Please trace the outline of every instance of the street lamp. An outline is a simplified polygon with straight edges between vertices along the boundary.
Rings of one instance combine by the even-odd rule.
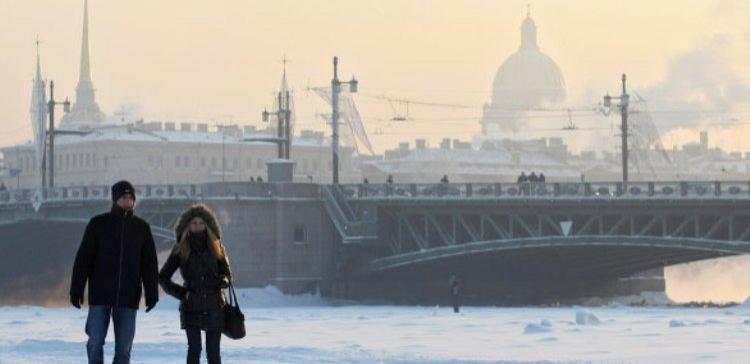
[[[54,142],[55,136],[58,132],[55,131],[54,118],[55,105],[62,105],[64,113],[69,113],[71,109],[71,102],[66,98],[64,102],[56,102],[54,99],[54,81],[50,81],[50,99],[48,103],[49,125],[48,131],[49,143],[49,165],[48,169],[49,177],[49,187],[54,188],[54,167],[55,163],[54,152]]]
[[[274,112],[270,112],[265,109],[262,113],[262,122],[269,122],[269,115],[276,115],[278,120],[277,129],[277,138],[272,140],[277,143],[278,150],[277,154],[279,159],[290,159],[290,151],[291,135],[290,120],[291,116],[290,105],[290,96],[289,91],[286,91],[285,95],[282,95],[282,91],[278,93],[278,110]],[[284,100],[282,96],[286,97]]]
[[[622,164],[622,181],[624,185],[628,183],[628,126],[627,122],[628,118],[629,96],[626,90],[626,75],[622,73],[622,92],[620,96],[611,96],[607,93],[603,98],[602,107],[601,111],[605,116],[609,116],[613,109],[619,109],[621,117],[621,136],[622,140],[621,144]],[[619,103],[613,104],[612,99],[619,100]]]
[[[339,96],[342,84],[348,84],[350,93],[356,93],[358,90],[358,82],[354,77],[349,81],[342,82],[338,78],[338,57],[333,57],[333,68],[334,74],[331,82],[332,98],[332,151],[333,157],[332,162],[333,184],[339,184]]]

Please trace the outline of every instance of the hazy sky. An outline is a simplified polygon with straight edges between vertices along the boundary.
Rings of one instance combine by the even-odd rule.
[[[272,92],[279,87],[282,55],[287,54],[289,82],[295,90],[300,128],[328,129],[314,114],[327,111],[326,105],[304,88],[330,84],[332,56],[338,55],[343,78],[355,74],[360,81],[359,108],[377,151],[393,146],[401,139],[412,140],[422,134],[434,141],[444,136],[467,139],[479,129],[480,106],[490,99],[492,82],[499,64],[519,47],[521,21],[525,17],[527,1],[301,0],[256,1],[244,0],[172,0],[89,1],[92,74],[100,106],[109,115],[123,102],[138,103],[146,120],[223,122],[231,119],[240,124],[260,124],[260,112],[272,103]],[[711,128],[712,142],[735,150],[750,151],[745,136],[750,135],[750,7],[748,1],[544,1],[531,2],[531,14],[537,23],[540,48],[557,62],[566,80],[569,106],[595,104],[605,91],[617,92],[620,73],[627,71],[632,89],[648,96],[658,124],[670,127],[684,120],[690,130],[672,130],[663,139],[667,146],[696,138],[700,124],[722,124]],[[0,0],[0,146],[30,139],[29,100],[35,66],[35,35],[40,35],[43,76],[55,80],[57,97],[75,96],[80,50],[83,0]],[[395,115],[388,104],[365,96],[379,94],[435,102],[475,105],[475,110],[410,107],[411,122],[396,124],[387,121]],[[585,148],[591,138],[617,141],[610,129],[599,134],[580,132],[561,134],[577,149]],[[733,112],[682,115],[674,109],[728,109]],[[610,125],[617,120],[598,117],[575,121],[583,126]],[[562,127],[565,117],[541,120],[537,128]],[[532,130],[525,136],[543,136]]]

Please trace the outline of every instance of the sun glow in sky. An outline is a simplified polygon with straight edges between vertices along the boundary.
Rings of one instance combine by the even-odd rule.
[[[289,80],[296,93],[298,128],[328,130],[316,114],[328,111],[326,105],[305,88],[330,84],[332,56],[339,55],[342,78],[348,79],[353,73],[360,81],[359,109],[377,152],[395,146],[399,141],[425,137],[434,145],[445,136],[467,140],[480,130],[481,105],[490,100],[492,82],[499,65],[519,47],[521,22],[525,16],[527,1],[437,0],[332,1],[326,0],[264,2],[240,0],[205,1],[181,0],[111,2],[89,1],[92,74],[99,105],[110,116],[125,102],[139,105],[141,115],[148,120],[227,122],[261,125],[260,111],[272,105],[273,91],[279,88],[282,56],[287,55]],[[555,60],[564,74],[568,95],[565,105],[575,107],[597,103],[605,92],[617,93],[620,73],[627,72],[631,90],[648,95],[651,109],[664,112],[653,117],[662,130],[665,147],[697,139],[698,129],[711,129],[711,143],[729,150],[750,151],[745,137],[750,131],[750,3],[743,1],[636,1],[620,2],[547,0],[531,2],[531,14],[537,24],[540,49]],[[0,121],[0,146],[30,140],[29,103],[35,64],[35,37],[39,35],[44,78],[55,80],[57,98],[74,97],[78,76],[83,0],[0,0]],[[605,127],[601,132],[560,133],[575,151],[590,148],[592,140],[610,140],[613,149],[617,141],[611,128],[616,118],[591,117],[575,120],[581,127]],[[411,106],[409,123],[390,123],[392,116],[405,113],[404,105],[391,105],[366,95],[385,95],[415,100],[476,106],[467,110]],[[547,136],[542,130],[562,127],[568,118],[561,114],[533,122],[526,133],[509,137],[527,138]],[[727,112],[684,116],[675,109],[731,110]]]

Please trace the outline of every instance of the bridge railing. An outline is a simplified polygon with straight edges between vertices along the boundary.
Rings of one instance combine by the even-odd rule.
[[[90,200],[109,200],[111,197],[110,186],[74,186],[72,187],[60,187],[40,189],[25,189],[0,191],[0,205],[34,202],[35,198],[45,202],[56,202]],[[202,195],[201,185],[179,184],[172,185],[145,185],[136,187],[136,194],[138,199],[192,199]]]
[[[625,184],[618,182],[586,182],[582,183],[568,182],[499,183],[444,183],[422,184],[360,184],[342,185],[341,189],[346,197],[354,199],[381,198],[549,198],[687,198],[750,198],[750,181],[661,181],[657,182],[632,182]]]

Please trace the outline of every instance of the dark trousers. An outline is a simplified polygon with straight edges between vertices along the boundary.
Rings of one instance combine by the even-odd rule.
[[[88,336],[87,348],[88,360],[88,364],[103,364],[104,360],[103,349],[111,318],[114,324],[115,344],[115,354],[113,364],[126,364],[130,363],[130,354],[135,332],[136,310],[130,308],[95,305],[89,307],[88,315],[86,323],[85,331]]]
[[[220,350],[221,330],[209,330],[205,331],[206,356],[207,358],[208,364],[220,364],[221,362]],[[200,360],[202,347],[201,344],[201,330],[197,328],[186,328],[186,333],[188,344],[187,364],[199,364]]]
[[[460,305],[460,298],[458,294],[453,294],[452,297],[452,302],[454,313],[459,313]]]

